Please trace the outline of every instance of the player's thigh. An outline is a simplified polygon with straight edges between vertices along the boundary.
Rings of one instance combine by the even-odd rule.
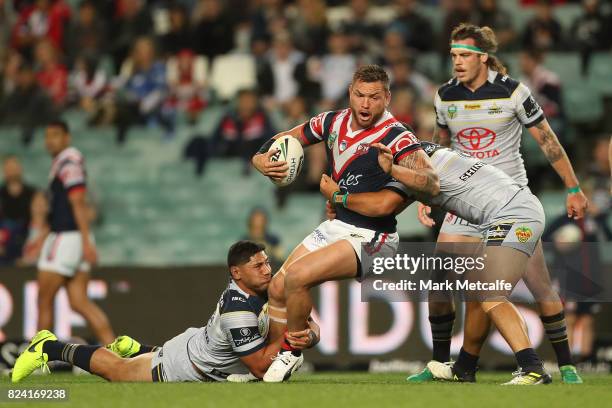
[[[67,278],[62,275],[52,271],[48,271],[40,270],[37,277],[38,285],[39,296],[39,300],[43,299],[48,300],[53,299],[57,292],[66,282]]]
[[[349,241],[342,239],[327,246],[318,249],[303,256],[291,264],[288,269],[285,279],[285,283],[286,289],[293,289],[296,287],[311,287],[327,281],[353,278],[357,277],[358,269],[357,255],[353,246]]]
[[[506,246],[487,246],[484,250],[484,268],[480,270],[473,270],[466,274],[466,279],[471,283],[478,283],[485,284],[498,283],[498,289],[491,289],[487,286],[484,290],[469,291],[467,298],[475,301],[488,299],[505,298],[509,297],[514,287],[523,276],[528,258],[527,254],[515,248]]]
[[[523,279],[526,285],[537,301],[557,301],[559,300],[553,288],[548,268],[546,264],[541,239],[537,245],[533,254],[529,259],[526,266],[526,270]]]
[[[152,382],[152,365],[153,353],[146,353],[138,356],[134,358],[125,359],[127,367],[126,374],[129,378],[127,381],[148,382]]]

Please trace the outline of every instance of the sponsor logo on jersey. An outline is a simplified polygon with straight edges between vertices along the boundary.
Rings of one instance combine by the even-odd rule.
[[[370,145],[369,143],[360,143],[357,148],[357,149],[354,154],[359,156],[362,155],[366,154],[369,151]]]
[[[457,140],[461,146],[470,151],[482,150],[493,144],[496,138],[496,133],[489,129],[480,127],[461,129],[457,134]]]
[[[526,113],[526,117],[530,118],[537,114],[540,110],[540,106],[538,104],[535,100],[533,96],[528,97],[523,103],[523,107]]]
[[[481,108],[481,105],[479,104],[464,104],[464,109],[469,110],[476,110]]]
[[[353,238],[361,239],[365,239],[366,238],[361,235],[356,233],[352,233],[349,235]]]
[[[521,226],[516,228],[515,233],[519,242],[524,243],[526,243],[533,235],[531,228],[525,226]]]
[[[457,106],[453,104],[452,104],[447,107],[447,112],[450,119],[454,119],[457,115]]]
[[[251,334],[251,332],[249,328],[241,328],[240,330],[240,334],[243,336],[250,336]]]
[[[338,134],[335,131],[331,133],[328,138],[327,143],[328,148],[331,150],[334,143],[337,138]]]
[[[501,114],[503,111],[501,107],[500,107],[494,102],[492,106],[489,107],[488,114],[493,115],[497,114]]]
[[[235,297],[237,296],[231,298],[232,301],[247,302],[245,301],[247,300],[242,297]]]
[[[463,174],[459,177],[461,181],[465,181],[467,180],[473,175],[481,168],[486,164],[478,161]]]
[[[358,174],[356,175],[349,172],[339,181],[338,185],[340,189],[349,189],[346,187],[351,186],[357,186],[359,183],[360,179],[363,175],[362,174]]]

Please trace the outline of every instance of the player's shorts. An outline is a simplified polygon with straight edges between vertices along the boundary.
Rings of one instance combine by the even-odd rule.
[[[535,250],[538,241],[543,233],[545,225],[545,216],[543,208],[539,200],[533,195],[529,189],[525,188],[520,191],[486,223],[482,225],[473,224],[450,213],[446,216],[440,231],[449,234],[477,237],[485,241],[487,246],[504,246],[514,248],[531,256]]]
[[[41,251],[37,266],[39,270],[54,272],[67,277],[73,277],[77,271],[90,272],[90,266],[88,262],[83,261],[83,250],[81,233],[78,231],[65,231],[63,232],[51,232],[46,238]],[[95,242],[94,237],[90,234],[90,239]]]
[[[189,328],[184,332],[165,342],[161,348],[155,351],[152,360],[152,373],[154,382],[196,382],[205,380],[196,371],[188,355],[188,341],[194,336],[198,334],[200,329],[196,328]]]
[[[334,243],[340,240],[346,240],[352,245],[360,263],[362,260],[362,250],[367,250],[370,257],[379,256],[393,256],[397,249],[399,242],[399,237],[397,233],[384,233],[364,228],[360,228],[344,222],[335,219],[333,220],[327,220],[322,223],[309,235],[302,241],[302,245],[311,252]],[[360,281],[363,277],[360,269],[357,277]]]

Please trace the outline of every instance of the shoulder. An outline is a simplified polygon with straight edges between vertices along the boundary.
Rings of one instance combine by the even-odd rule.
[[[451,96],[458,91],[458,85],[459,83],[457,79],[453,77],[448,81],[437,89],[437,95],[443,102],[447,97]]]
[[[255,313],[252,309],[249,301],[249,297],[242,293],[236,290],[232,289],[227,289],[223,294],[219,311],[221,315],[232,313],[240,312],[244,312]]]
[[[503,75],[499,73],[497,74],[492,82],[494,86],[503,90],[507,97],[511,97],[516,90],[521,85],[525,87],[521,82],[507,75]]]

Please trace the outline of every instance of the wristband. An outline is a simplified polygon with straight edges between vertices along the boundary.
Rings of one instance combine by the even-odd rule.
[[[350,193],[347,193],[342,196],[342,206],[345,208],[347,208],[347,201],[349,194]]]
[[[257,153],[260,154],[266,153],[272,145],[276,140],[273,138],[271,138],[263,144],[261,148],[259,149]]]
[[[334,207],[335,207],[341,204],[342,202],[343,196],[339,195],[342,193],[339,191],[335,191],[332,196],[331,203]]]
[[[580,192],[581,190],[579,185],[576,186],[571,188],[569,188],[567,189],[567,193],[570,194],[574,194]]]

